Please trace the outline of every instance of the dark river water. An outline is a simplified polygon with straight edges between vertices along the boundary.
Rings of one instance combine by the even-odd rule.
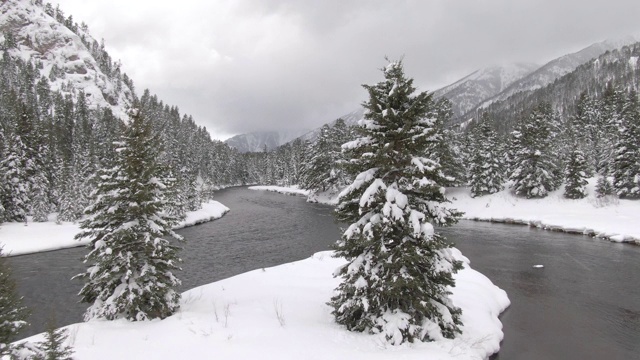
[[[522,226],[463,221],[451,228],[441,229],[471,261],[472,267],[484,274],[508,293],[512,306],[501,315],[505,334],[500,353],[491,359],[551,359],[640,359],[640,246],[613,243],[581,236],[545,231]],[[259,268],[272,266],[305,258],[318,251],[327,250],[340,234],[329,206],[305,203],[304,198],[238,188],[218,191],[216,199],[232,209],[222,219],[177,231],[187,239],[182,254],[184,270],[177,275],[182,279],[184,290]],[[65,250],[8,258],[26,305],[32,309],[31,327],[24,335],[41,332],[48,317],[55,315],[59,326],[81,321],[86,304],[80,304],[76,295],[82,284],[78,281],[69,281],[72,276],[84,271],[83,257],[86,251],[83,247]],[[545,265],[542,269],[532,268],[537,264]]]

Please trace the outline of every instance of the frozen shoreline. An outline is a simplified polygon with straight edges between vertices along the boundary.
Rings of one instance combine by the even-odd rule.
[[[35,222],[29,222],[25,227],[24,223],[4,223],[0,225],[0,247],[3,247],[3,256],[14,256],[46,251],[50,251],[81,246],[85,245],[89,243],[88,238],[81,241],[74,240],[74,236],[79,232],[79,224],[76,223],[64,222],[58,225],[53,221],[41,223]],[[216,201],[211,201],[203,204],[203,207],[198,211],[188,212],[185,219],[177,225],[174,229],[179,229],[218,219],[230,210],[224,205]]]
[[[640,245],[640,221],[636,220],[640,210],[640,200],[621,200],[612,197],[601,199],[595,198],[595,186],[596,178],[591,178],[587,187],[588,195],[585,199],[572,200],[563,197],[564,186],[542,199],[526,199],[514,196],[509,188],[495,194],[472,198],[468,187],[454,188],[447,188],[446,196],[452,201],[450,206],[464,212],[463,219],[470,220],[534,226],[542,229],[587,235],[612,241],[628,243]],[[310,192],[301,189],[275,186],[250,187],[250,189],[272,191],[287,194],[308,196]],[[319,194],[319,196],[309,197],[308,201],[333,205],[337,203],[336,195]]]
[[[330,308],[326,303],[340,280],[332,276],[334,270],[344,263],[345,259],[333,258],[331,252],[320,252],[304,260],[252,271],[186,291],[183,295],[181,311],[163,320],[137,322],[96,320],[67,326],[77,359],[129,359],[150,358],[164,360],[184,358],[254,359],[265,357],[283,359],[341,359],[364,360],[387,359],[424,359],[461,360],[484,359],[498,351],[503,336],[501,323],[498,317],[510,304],[506,293],[493,284],[487,277],[470,268],[468,260],[453,248],[454,256],[464,262],[464,269],[455,274],[456,287],[451,288],[453,304],[462,308],[463,333],[454,339],[444,339],[432,342],[390,346],[378,335],[350,332],[335,323]],[[43,339],[40,334],[24,340],[37,341]]]

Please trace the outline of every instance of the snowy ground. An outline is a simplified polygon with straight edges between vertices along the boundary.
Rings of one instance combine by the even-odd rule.
[[[506,293],[491,283],[489,279],[468,267],[468,261],[455,249],[456,257],[465,261],[465,268],[456,274],[457,286],[452,289],[454,304],[462,308],[463,334],[456,339],[425,343],[408,344],[396,347],[387,345],[379,336],[349,332],[334,322],[330,307],[326,303],[340,280],[332,277],[333,271],[345,260],[332,258],[330,252],[317,253],[308,259],[271,268],[260,269],[190,290],[184,293],[180,312],[166,319],[147,322],[107,321],[94,321],[67,326],[71,333],[69,339],[75,350],[74,358],[95,360],[104,359],[253,359],[348,359],[352,360],[401,359],[480,360],[497,351],[503,335],[498,315],[510,304]],[[27,340],[39,341],[41,334]]]
[[[55,218],[52,217],[50,222],[39,223],[35,222],[28,222],[26,226],[22,223],[4,223],[0,225],[0,245],[3,249],[3,254],[12,256],[44,251],[47,251],[80,246],[88,243],[88,240],[79,241],[74,240],[74,236],[79,232],[79,228],[78,224],[64,222],[59,225],[55,223]],[[211,201],[204,203],[202,209],[187,213],[187,218],[174,228],[178,229],[213,220],[221,217],[230,209],[216,201]]]
[[[283,194],[292,195],[297,195],[308,196],[310,192],[309,190],[300,189],[296,186],[289,187],[275,186],[251,186],[247,189],[254,190],[258,190],[274,192]]]
[[[551,230],[571,232],[592,235],[620,242],[635,242],[640,245],[640,221],[638,221],[640,212],[640,201],[622,200],[616,198],[596,199],[594,189],[596,179],[591,179],[588,187],[589,195],[584,199],[574,200],[563,198],[564,187],[555,191],[543,199],[527,199],[516,197],[508,189],[498,193],[475,198],[471,198],[469,188],[457,188],[447,189],[447,197],[453,200],[452,207],[465,212],[465,219],[525,224]]]
[[[595,178],[589,180],[588,191],[589,195],[585,199],[575,200],[563,198],[564,187],[558,189],[545,198],[541,199],[528,199],[517,197],[508,189],[495,194],[471,198],[469,188],[448,188],[446,194],[448,198],[452,200],[452,207],[464,212],[464,219],[522,224],[551,230],[562,231],[591,235],[619,242],[628,242],[640,244],[640,221],[637,220],[640,213],[640,201],[628,200],[620,200],[614,197],[599,199],[595,198]],[[273,191],[289,194],[309,195],[308,191],[292,188],[273,186],[256,186],[251,189]],[[308,201],[317,202],[333,205],[337,203],[336,194],[321,194],[314,196],[309,196]]]
[[[290,195],[299,195],[307,197],[307,202],[319,203],[331,205],[337,205],[337,196],[339,192],[333,191],[321,192],[313,193],[308,190],[301,189],[297,186],[286,187],[280,186],[250,186],[249,189],[252,190],[258,190],[267,191]]]

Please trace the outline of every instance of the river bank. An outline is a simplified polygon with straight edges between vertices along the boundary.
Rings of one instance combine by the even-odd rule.
[[[509,188],[497,193],[473,198],[468,187],[447,188],[446,194],[451,202],[451,207],[464,212],[463,219],[525,225],[548,230],[588,235],[616,242],[632,243],[640,245],[640,222],[636,221],[640,210],[640,201],[619,199],[615,197],[596,198],[595,193],[596,178],[591,178],[587,187],[588,195],[585,199],[567,199],[563,197],[564,186],[541,199],[527,199],[515,196]],[[270,186],[262,187],[250,187],[250,189],[272,191],[282,193],[305,195],[304,189]],[[307,191],[308,201],[335,205],[337,201],[337,194],[328,194],[310,195]]]
[[[454,339],[439,339],[433,342],[388,346],[381,336],[350,332],[335,323],[330,308],[326,303],[340,280],[332,276],[335,269],[344,263],[343,259],[333,258],[331,252],[320,252],[307,259],[270,268],[260,269],[189,290],[183,294],[181,309],[178,313],[163,320],[142,322],[112,321],[94,321],[67,326],[77,359],[165,359],[190,358],[252,359],[264,357],[282,359],[413,359],[436,358],[445,360],[462,359],[483,359],[496,352],[503,337],[502,325],[497,316],[510,304],[506,294],[486,277],[469,267],[468,260],[454,249],[455,256],[465,262],[465,267],[455,275],[456,287],[451,289],[454,304],[462,308],[463,333]],[[40,341],[42,335],[37,335],[25,340]]]
[[[81,242],[73,238],[80,230],[78,223],[65,222],[55,223],[55,214],[50,217],[50,222],[41,222],[13,223],[4,223],[0,225],[0,248],[2,246],[3,256],[15,256],[45,251],[49,251],[86,245],[90,241],[84,238]],[[230,210],[226,206],[216,201],[210,201],[202,204],[202,208],[196,211],[188,212],[185,219],[178,224],[174,229],[180,229],[220,218]]]

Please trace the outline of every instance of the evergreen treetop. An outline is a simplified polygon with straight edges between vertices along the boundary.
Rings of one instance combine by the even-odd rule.
[[[369,100],[363,104],[367,111],[359,129],[359,138],[344,145],[349,168],[356,175],[354,181],[342,192],[336,212],[338,220],[350,224],[335,247],[337,256],[345,257],[349,262],[335,273],[344,279],[331,300],[336,321],[351,330],[383,334],[389,342],[396,345],[405,342],[433,340],[442,337],[454,337],[459,330],[460,309],[454,307],[448,297],[449,293],[446,287],[455,285],[451,274],[461,268],[461,263],[454,259],[444,238],[435,232],[432,224],[447,225],[455,223],[460,213],[442,205],[446,200],[442,184],[446,181],[435,155],[429,152],[440,138],[436,121],[436,110],[431,94],[424,92],[414,95],[413,80],[405,77],[402,62],[392,62],[383,70],[385,80],[375,85],[363,85],[369,94]]]

